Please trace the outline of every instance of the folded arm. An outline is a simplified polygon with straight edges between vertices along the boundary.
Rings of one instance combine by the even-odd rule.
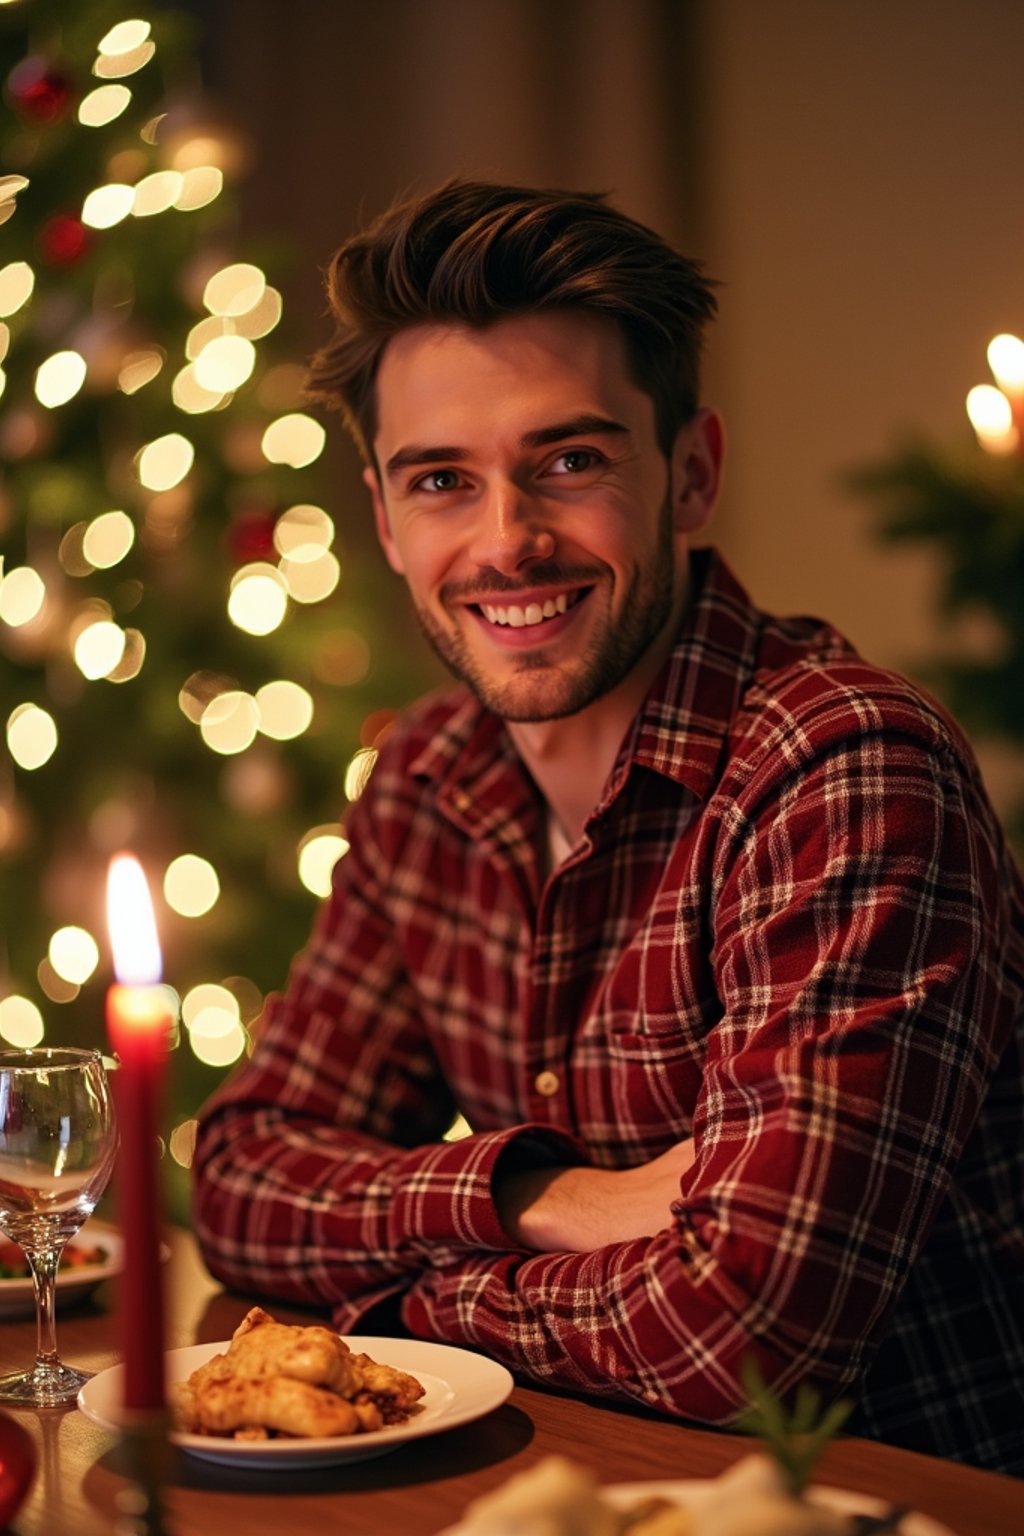
[[[807,1378],[832,1395],[862,1374],[949,1183],[1008,1022],[991,985],[1000,943],[994,873],[960,774],[911,742],[872,740],[837,749],[738,823],[717,899],[715,969],[724,1015],[711,1034],[694,1124],[695,1160],[661,1229],[594,1248],[566,1213],[588,1172],[540,1173],[498,1189],[509,1227],[532,1252],[472,1255],[422,1273],[403,1299],[402,1318],[415,1333],[476,1347],[557,1386],[637,1400],[682,1416],[727,1424],[744,1404],[740,1365],[749,1354],[781,1392]]]

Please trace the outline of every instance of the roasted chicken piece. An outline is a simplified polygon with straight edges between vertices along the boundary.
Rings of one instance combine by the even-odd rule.
[[[291,1326],[278,1323],[259,1307],[251,1309],[234,1334],[228,1350],[205,1363],[176,1389],[175,1406],[178,1425],[187,1432],[255,1439],[277,1434],[299,1437],[325,1437],[366,1432],[405,1420],[425,1389],[410,1375],[353,1353],[339,1337],[323,1326]]]

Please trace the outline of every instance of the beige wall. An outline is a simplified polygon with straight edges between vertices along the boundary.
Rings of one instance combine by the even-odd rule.
[[[972,439],[962,404],[968,387],[988,378],[984,347],[995,332],[1024,330],[1024,4],[1011,0],[710,0],[704,7],[703,138],[707,148],[704,223],[707,258],[725,285],[707,381],[731,428],[731,465],[716,534],[761,601],[784,611],[817,611],[835,621],[874,659],[903,668],[932,653],[939,636],[933,600],[937,574],[933,556],[917,548],[884,546],[871,533],[873,506],[843,488],[844,471],[882,458],[912,435],[949,448]],[[985,743],[980,756],[995,797],[1002,806],[1020,797],[1024,776],[1020,758]]]

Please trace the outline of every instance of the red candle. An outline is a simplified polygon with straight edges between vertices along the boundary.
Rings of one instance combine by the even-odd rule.
[[[124,1246],[120,1293],[121,1342],[124,1359],[124,1408],[133,1414],[163,1410],[165,1400],[163,1294],[160,1254],[162,1219],[158,1147],[163,1074],[173,1015],[160,985],[161,960],[150,896],[142,870],[134,858],[121,854],[111,862],[107,889],[108,921],[117,983],[107,993],[107,1023],[109,1038],[120,1064],[112,1079],[120,1136],[116,1177],[118,1208]]]

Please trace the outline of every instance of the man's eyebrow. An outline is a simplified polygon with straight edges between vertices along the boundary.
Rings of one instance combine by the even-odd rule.
[[[544,446],[578,436],[599,435],[629,435],[629,428],[621,422],[592,413],[584,413],[558,423],[526,433],[521,439],[521,446],[528,448]]]
[[[387,460],[384,467],[387,475],[392,476],[407,468],[435,463],[462,461],[469,457],[468,450],[460,447],[437,445],[411,445],[397,451]]]
[[[522,448],[542,447],[578,436],[597,435],[629,435],[629,428],[618,421],[593,413],[584,414],[525,433],[519,441]],[[413,444],[396,451],[384,464],[385,473],[391,477],[408,468],[440,463],[455,463],[464,461],[471,456],[468,449],[452,445]]]

